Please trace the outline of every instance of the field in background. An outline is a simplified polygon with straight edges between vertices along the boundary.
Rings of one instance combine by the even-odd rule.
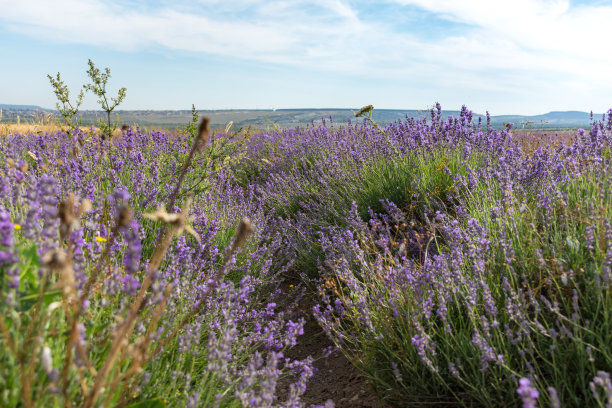
[[[549,145],[555,147],[561,143],[568,144],[572,143],[576,137],[576,129],[549,129],[545,130],[535,129],[513,129],[511,133],[515,139],[527,150],[532,150],[540,146],[544,146]],[[23,123],[4,123],[0,122],[0,136],[5,136],[9,134],[28,134],[39,135],[61,131],[62,127],[57,120],[52,119],[41,121],[30,120]],[[169,127],[160,125],[145,125],[140,128],[147,132],[162,132],[171,135],[176,135],[180,130],[180,126],[183,126],[191,119],[186,117],[184,122],[179,125]],[[270,130],[279,125],[274,123],[269,123],[264,126],[249,126],[250,131],[254,133]],[[213,131],[218,132],[224,130],[231,121],[226,122],[218,122],[212,124]],[[100,129],[95,126],[85,127],[81,128],[88,133],[98,133]],[[120,128],[114,130],[114,136],[119,137],[122,132]],[[130,124],[134,129],[140,126],[136,123]],[[228,115],[227,120],[234,116]],[[337,124],[338,127],[344,124]]]
[[[271,129],[276,125],[284,128],[305,127],[313,124],[318,125],[325,121],[329,123],[331,118],[336,125],[347,124],[356,121],[353,110],[349,109],[294,109],[260,110],[237,109],[233,110],[198,110],[199,115],[208,117],[212,127],[223,127],[230,121],[234,123],[235,128],[247,127],[251,126],[260,129]],[[521,115],[491,115],[491,125],[496,128],[502,128],[508,123],[513,123],[516,129],[547,130],[587,128],[591,121],[589,113],[570,111],[566,112],[551,112],[546,114],[529,116]],[[192,114],[191,110],[173,111],[160,111],[146,110],[136,111],[120,110],[112,112],[112,120],[121,125],[125,124],[130,125],[138,124],[144,129],[177,129],[190,121]],[[19,107],[0,104],[2,111],[0,123],[32,122],[39,123],[50,114],[57,118],[57,112],[36,107]],[[373,119],[379,123],[387,123],[405,119],[406,117],[419,118],[429,118],[430,110],[376,109],[373,113]],[[99,111],[81,111],[80,115],[86,127],[96,123],[101,119],[105,119],[104,113]],[[455,118],[460,116],[460,111],[443,111],[443,118],[446,119],[451,116]],[[473,119],[475,123],[479,120],[486,124],[486,115],[473,113]],[[594,114],[594,120],[601,119],[602,114]]]

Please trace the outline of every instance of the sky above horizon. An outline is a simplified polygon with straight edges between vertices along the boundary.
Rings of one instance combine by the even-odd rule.
[[[99,68],[110,67],[109,91],[114,97],[119,87],[127,87],[127,97],[118,109],[190,109],[193,103],[197,109],[356,108],[369,104],[382,109],[425,109],[440,101],[444,110],[454,110],[464,105],[476,112],[496,114],[538,114],[556,110],[606,111],[612,107],[612,53],[609,48],[612,35],[612,0],[461,0],[313,0],[175,0],[53,0],[0,0],[0,54],[4,57],[0,69],[0,103],[37,105],[47,108],[55,107],[55,97],[46,75],[60,72],[74,97],[86,81],[87,60],[91,58]],[[88,94],[82,109],[97,109],[96,98]]]

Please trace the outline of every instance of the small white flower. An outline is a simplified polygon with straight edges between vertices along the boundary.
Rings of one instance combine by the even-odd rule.
[[[561,281],[564,287],[565,286],[566,286],[568,282],[568,278],[566,273],[564,271],[563,274],[561,276]]]
[[[41,357],[41,363],[43,368],[47,374],[50,374],[53,369],[51,352],[50,347],[46,346],[42,348]]]

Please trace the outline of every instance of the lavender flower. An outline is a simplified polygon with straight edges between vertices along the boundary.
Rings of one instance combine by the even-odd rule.
[[[589,384],[590,389],[595,400],[601,403],[605,403],[606,407],[612,407],[612,382],[611,377],[609,373],[604,371],[598,371],[597,374]],[[601,392],[603,392],[603,399],[601,393]]]
[[[521,378],[519,381],[519,387],[517,390],[517,392],[521,398],[524,408],[535,408],[537,405],[537,398],[539,397],[539,393],[537,389],[533,388],[529,379],[525,378]]]
[[[17,262],[18,258],[14,250],[14,241],[13,232],[16,226],[10,221],[10,216],[6,209],[0,206],[0,267],[12,264]]]

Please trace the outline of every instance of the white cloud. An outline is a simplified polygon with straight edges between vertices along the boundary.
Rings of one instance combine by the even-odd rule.
[[[385,74],[413,61],[425,61],[460,68],[494,69],[501,65],[512,68],[541,68],[561,54],[570,58],[588,58],[590,62],[612,63],[612,54],[605,52],[606,42],[612,32],[607,23],[612,20],[612,7],[603,6],[571,8],[568,1],[522,0],[507,1],[469,0],[458,2],[454,0],[394,0],[399,4],[416,6],[450,20],[462,22],[474,27],[458,37],[445,38],[437,43],[431,44],[408,33],[391,32],[388,28],[366,21],[367,16],[361,18],[350,4],[341,0],[294,1],[272,0],[268,1],[246,0],[233,1],[203,0],[196,6],[165,6],[155,9],[131,9],[116,3],[94,0],[24,1],[16,2],[0,0],[3,12],[0,18],[9,26],[24,33],[67,41],[133,50],[143,47],[161,46],[172,49],[227,55],[288,64],[323,64],[324,68],[375,70]],[[396,67],[375,68],[380,62],[396,60]],[[580,67],[570,65],[566,68],[573,71]],[[248,11],[247,17],[241,11]]]
[[[595,64],[600,75],[612,65],[612,53],[606,52],[607,44],[612,34],[612,5],[584,5],[572,6],[569,0],[515,0],[507,1],[473,0],[458,1],[450,0],[393,0],[399,4],[417,6],[450,20],[468,24],[474,28],[466,32],[462,39],[472,45],[481,44],[485,47],[484,51],[496,54],[495,49],[499,45],[505,45],[502,49],[507,50],[509,58],[520,57],[524,62],[508,61],[509,65],[533,67],[540,69],[549,64],[549,69],[575,73],[588,72]]]
[[[534,94],[553,92],[565,83],[569,90],[581,83],[606,94],[612,94],[612,86],[608,80],[612,66],[612,52],[608,51],[608,43],[612,35],[612,6],[602,3],[574,5],[568,0],[386,0],[384,2],[424,10],[441,19],[466,24],[466,31],[432,40],[407,30],[397,31],[390,25],[381,24],[359,10],[369,0],[234,0],[201,0],[197,2],[166,2],[154,7],[146,3],[93,0],[21,0],[0,0],[0,24],[23,34],[69,42],[87,44],[129,51],[157,47],[167,49],[236,57],[276,64],[340,72],[365,78],[395,78],[419,85],[428,84],[489,92]]]
[[[113,3],[96,0],[25,1],[17,2],[0,0],[0,20],[14,30],[31,35],[71,42],[113,47],[124,50],[135,50],[142,47],[162,46],[170,49],[236,56],[267,61],[288,63],[294,58],[301,60],[328,54],[326,43],[333,47],[338,45],[338,41],[346,38],[361,30],[360,23],[352,9],[341,1],[318,1],[320,14],[300,16],[304,5],[313,2],[288,2],[277,0],[265,2],[245,1],[233,2],[228,9],[229,2],[202,1],[200,7],[185,11],[178,8],[163,7],[146,11],[129,9]],[[255,7],[256,15],[240,16],[240,9]]]

